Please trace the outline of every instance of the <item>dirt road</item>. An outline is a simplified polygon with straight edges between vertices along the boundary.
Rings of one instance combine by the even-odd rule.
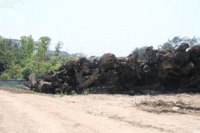
[[[98,95],[83,95],[67,96],[40,94],[34,94],[15,91],[8,89],[0,89],[0,133],[157,133],[161,132],[190,133],[200,133],[200,116],[196,115],[180,114],[174,114],[170,113],[160,114],[150,113],[143,111],[135,106],[136,103],[149,98],[167,98],[163,95],[155,96],[138,96],[116,95],[108,95],[104,94]],[[200,98],[200,95],[192,95],[186,94],[183,96],[191,100],[191,96],[198,103]],[[173,100],[177,100],[173,95]],[[181,95],[175,97],[181,98]]]

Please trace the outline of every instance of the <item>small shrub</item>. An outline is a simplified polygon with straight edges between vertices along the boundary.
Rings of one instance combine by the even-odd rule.
[[[176,102],[182,103],[183,102],[182,99],[180,99]]]
[[[23,69],[25,67],[27,63],[26,60],[21,60],[19,63],[19,64]]]
[[[12,87],[8,85],[5,85],[1,86],[1,88],[10,88]]]
[[[53,66],[52,65],[51,63],[46,63],[46,61],[43,65],[46,70],[50,70],[48,69]]]
[[[10,79],[9,73],[5,72],[1,74],[1,80],[6,80]]]
[[[74,90],[72,90],[71,93],[71,95],[76,95],[76,91]]]
[[[84,95],[88,95],[88,91],[87,90],[83,90],[85,91],[81,94]]]
[[[65,95],[65,93],[64,95],[61,91],[60,96],[63,97]]]
[[[51,63],[52,66],[55,66],[57,64],[58,60],[56,59],[54,59]]]
[[[28,67],[24,69],[22,73],[23,75],[24,80],[25,79],[29,76],[28,75],[33,71]]]
[[[49,71],[53,71],[57,69],[57,67],[55,66],[51,66],[49,69]]]

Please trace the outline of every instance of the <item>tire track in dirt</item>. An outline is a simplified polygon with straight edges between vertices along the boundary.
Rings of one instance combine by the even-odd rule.
[[[81,117],[80,110],[81,108],[78,106],[83,106],[82,103],[75,103],[71,101],[69,95],[69,100],[65,100],[61,98],[54,98],[46,95],[28,94],[16,94],[5,91],[0,90],[0,94],[4,100],[0,104],[5,103],[5,106],[3,110],[3,116],[6,118],[2,120],[2,125],[5,129],[4,130],[9,133],[22,132],[37,133],[37,132],[41,133],[45,132],[52,133],[56,133],[58,132],[63,133],[67,132],[86,133],[107,133],[105,132],[114,133],[120,133],[125,132],[129,133],[133,132],[139,132],[143,133],[150,132],[148,133],[155,132],[160,132],[159,130],[148,128],[144,128],[136,127],[132,126],[126,122],[113,120],[105,117],[98,116],[94,116],[89,114],[84,114],[88,117]],[[76,99],[83,98],[82,96],[77,96]]]

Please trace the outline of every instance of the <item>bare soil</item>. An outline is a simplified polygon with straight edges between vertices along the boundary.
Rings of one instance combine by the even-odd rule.
[[[0,88],[0,133],[158,133],[162,132],[186,133],[200,133],[200,114],[199,110],[200,104],[200,94],[189,93],[175,94],[146,95],[137,95],[133,96],[125,95],[92,94],[86,95],[73,95],[75,96],[67,95],[63,96],[37,93],[38,94],[33,94],[34,92],[17,89],[12,89]]]

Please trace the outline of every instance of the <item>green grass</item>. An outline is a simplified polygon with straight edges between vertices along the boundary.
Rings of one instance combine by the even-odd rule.
[[[85,91],[81,94],[84,95],[88,95],[88,91],[87,90],[83,90]]]
[[[75,90],[72,90],[71,93],[72,96],[77,94]]]
[[[22,88],[12,87],[8,85],[4,85],[0,87],[1,88],[2,88],[15,89],[24,89]]]
[[[180,99],[176,102],[182,103],[183,102],[182,99]]]
[[[60,96],[62,97],[66,94],[61,93],[60,92]]]

